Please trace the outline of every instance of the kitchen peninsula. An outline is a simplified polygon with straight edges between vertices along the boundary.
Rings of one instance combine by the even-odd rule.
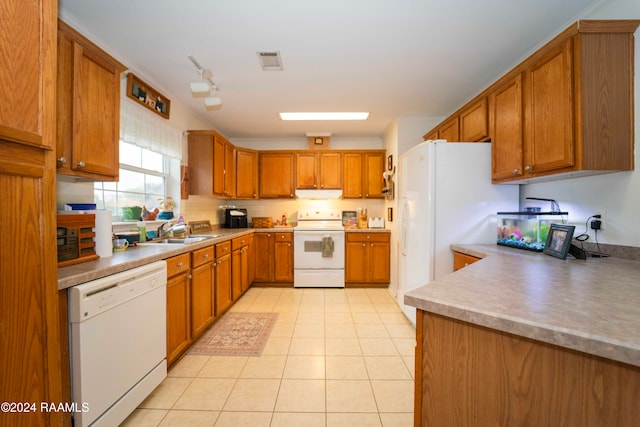
[[[453,245],[452,250],[483,259],[441,279],[408,293],[404,302],[417,308],[416,389],[415,425],[550,425],[583,426],[632,425],[640,415],[640,319],[637,312],[640,305],[640,262],[611,258],[590,258],[585,261],[570,259],[562,261],[542,254],[490,245]]]

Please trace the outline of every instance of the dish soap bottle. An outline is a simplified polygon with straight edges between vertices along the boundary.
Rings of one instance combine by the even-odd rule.
[[[139,234],[139,241],[141,242],[145,242],[146,240],[146,226],[144,221],[139,221],[137,224],[137,226]]]

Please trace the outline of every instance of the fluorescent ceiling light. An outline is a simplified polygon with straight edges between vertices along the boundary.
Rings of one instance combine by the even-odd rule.
[[[295,112],[288,112],[286,113],[279,113],[282,120],[365,120],[369,117],[369,112]]]

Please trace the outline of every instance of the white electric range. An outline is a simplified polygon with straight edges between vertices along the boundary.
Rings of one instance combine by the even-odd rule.
[[[337,209],[327,209],[323,210],[311,209],[299,210],[297,225],[294,229],[294,287],[314,287],[343,288],[345,284],[344,268],[345,264],[345,232],[342,223],[342,212]]]

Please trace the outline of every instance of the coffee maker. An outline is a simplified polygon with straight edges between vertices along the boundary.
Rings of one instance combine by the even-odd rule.
[[[225,228],[247,228],[248,226],[247,209],[241,208],[225,208]]]

